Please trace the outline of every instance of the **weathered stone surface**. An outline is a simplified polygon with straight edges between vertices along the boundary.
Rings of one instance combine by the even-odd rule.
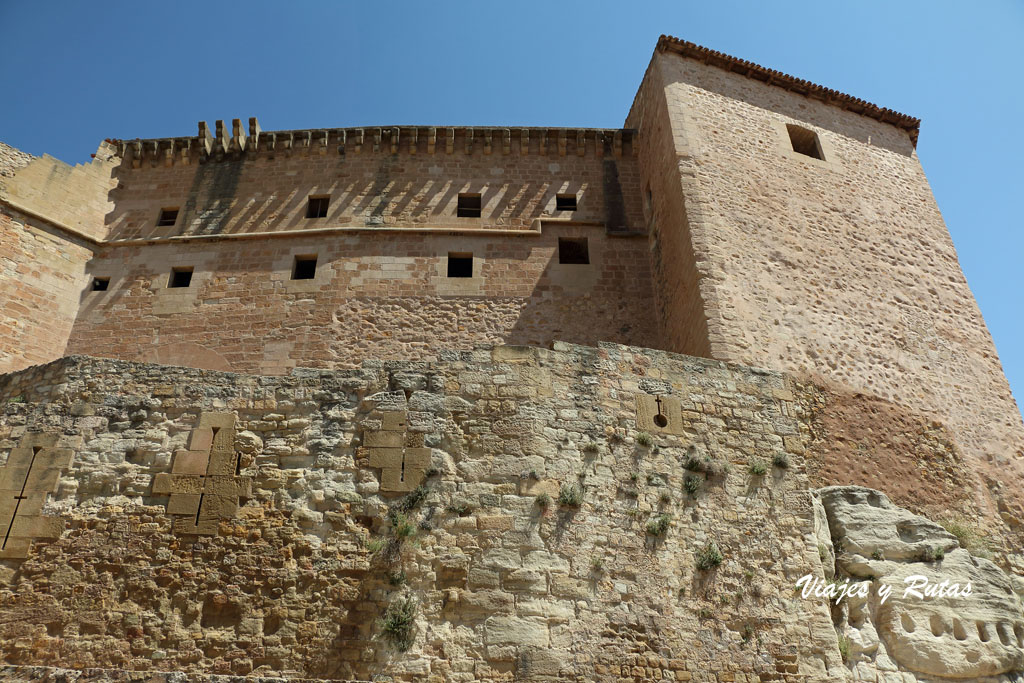
[[[818,491],[837,551],[836,567],[840,575],[893,587],[891,596],[883,602],[874,589],[867,598],[847,601],[846,630],[852,634],[854,662],[862,659],[883,671],[890,660],[901,670],[943,677],[974,680],[1024,669],[1024,617],[1020,597],[1014,593],[1009,577],[991,561],[973,556],[959,545],[958,539],[937,524],[892,504],[883,493],[859,486],[827,487]],[[930,595],[924,583],[932,587],[957,588],[956,595]],[[959,594],[970,583],[970,595]]]
[[[416,681],[426,677],[541,680],[574,676],[682,679],[697,668],[772,674],[780,664],[765,652],[796,652],[784,666],[811,681],[826,681],[840,664],[827,608],[792,595],[792,575],[816,571],[819,562],[811,503],[798,455],[790,453],[790,469],[752,482],[747,470],[752,457],[768,462],[783,451],[783,436],[800,435],[799,423],[776,393],[796,389],[781,375],[628,347],[562,347],[559,351],[539,349],[496,365],[488,349],[433,363],[392,363],[345,371],[303,371],[287,377],[259,377],[77,357],[0,378],[0,400],[25,395],[27,402],[0,403],[0,450],[26,427],[73,432],[74,458],[45,507],[67,520],[58,533],[14,566],[0,565],[0,658],[25,664],[179,671],[202,680],[219,672],[363,680],[386,674]],[[658,450],[636,446],[635,397],[639,384],[657,372],[661,382],[699,395],[703,411],[680,412],[686,435],[659,434]],[[411,648],[401,653],[383,633],[386,614],[405,595],[413,597]],[[425,468],[436,467],[418,491],[383,491],[375,469]],[[684,492],[692,452],[734,465],[705,477],[695,496]],[[443,413],[404,412],[405,393],[386,389],[403,383],[442,398]],[[693,553],[713,538],[722,550],[724,563],[709,575],[695,568]],[[552,392],[494,399],[498,389],[532,386],[544,374]],[[365,446],[367,432],[403,434],[401,447]],[[671,518],[664,536],[653,538],[645,523],[663,513]],[[580,505],[559,504],[563,483],[580,487]],[[228,455],[208,477],[205,446]],[[720,616],[715,637],[704,642],[705,611]],[[60,405],[89,404],[94,415],[53,412]],[[744,641],[746,623],[756,623],[763,650]],[[203,484],[203,480],[249,480],[248,487]],[[195,522],[199,501],[212,514]]]

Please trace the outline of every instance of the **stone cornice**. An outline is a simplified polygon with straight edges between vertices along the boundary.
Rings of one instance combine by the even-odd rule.
[[[217,120],[213,132],[205,122],[199,122],[198,136],[128,140],[108,139],[116,146],[122,159],[134,167],[182,164],[237,158],[241,156],[289,156],[294,153],[325,155],[339,155],[369,153],[445,155],[480,152],[485,155],[591,156],[617,158],[634,154],[636,131],[631,129],[562,128],[540,127],[477,127],[389,126],[262,131],[256,118],[251,117],[246,129],[238,118],[231,121],[230,131],[224,121]]]
[[[673,52],[687,58],[692,59],[815,99],[840,108],[893,125],[906,131],[916,147],[920,125],[920,119],[885,108],[841,92],[720,52],[671,36],[661,35],[655,50],[659,52]]]

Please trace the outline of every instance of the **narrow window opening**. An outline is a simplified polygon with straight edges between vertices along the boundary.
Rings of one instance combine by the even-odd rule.
[[[193,267],[181,267],[172,269],[168,287],[171,288],[186,288],[190,286],[193,273]]]
[[[92,291],[104,291],[108,290],[110,278],[108,277],[95,277],[92,283]]]
[[[556,210],[561,211],[577,211],[577,198],[575,194],[558,194],[556,197]]]
[[[296,256],[294,262],[292,277],[293,280],[305,280],[314,279],[316,271],[317,258],[316,254],[311,256]]]
[[[162,227],[175,225],[179,211],[177,208],[162,208],[158,218],[157,225]]]
[[[447,278],[471,278],[473,275],[473,258],[472,253],[460,253],[450,252],[448,256]]]
[[[472,217],[477,218],[481,216],[482,207],[481,194],[460,193],[458,197],[457,217]]]
[[[581,238],[559,238],[558,242],[559,252],[559,264],[590,264],[589,257],[588,240],[585,236]]]
[[[819,140],[817,134],[810,130],[791,124],[787,124],[787,128],[793,150],[801,154],[817,159],[823,160],[823,156]]]
[[[327,196],[309,196],[308,201],[306,218],[325,218],[327,214],[330,198]]]

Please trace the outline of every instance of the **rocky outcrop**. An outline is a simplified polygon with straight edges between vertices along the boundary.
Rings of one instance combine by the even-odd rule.
[[[1024,614],[1020,596],[1015,593],[1009,576],[991,561],[975,556],[960,546],[958,539],[938,524],[891,503],[882,492],[858,486],[832,486],[816,492],[826,514],[836,558],[836,576],[838,581],[871,582],[864,595],[843,598],[834,610],[840,637],[857,680],[886,680],[880,673],[902,671],[934,677],[976,680],[1024,670]]]

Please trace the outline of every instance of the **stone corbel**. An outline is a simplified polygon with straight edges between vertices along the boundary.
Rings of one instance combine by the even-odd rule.
[[[354,148],[356,153],[361,153],[363,147],[364,141],[364,129],[359,128],[354,131]]]
[[[132,142],[133,155],[132,156],[132,168],[140,168],[143,156],[143,146],[142,141],[138,139]]]
[[[567,148],[567,131],[563,130],[559,130],[557,138],[557,147],[559,156],[565,156]]]
[[[373,153],[379,153],[381,144],[382,134],[382,128],[376,128],[372,130],[373,142]]]
[[[173,166],[174,160],[175,141],[172,139],[169,143],[169,145],[164,154],[164,166],[169,167]]]
[[[321,131],[318,131],[318,138],[319,142],[318,149],[320,156],[326,155],[327,150],[328,146],[329,135],[329,131],[325,130]]]
[[[417,154],[418,140],[418,128],[413,127],[409,132],[410,139],[409,140],[409,153],[413,155]]]
[[[471,155],[473,151],[474,141],[474,131],[471,129],[466,129],[465,152],[467,155]]]
[[[603,158],[605,151],[605,145],[606,137],[604,132],[600,131],[595,131],[595,153],[598,158]]]
[[[182,141],[180,149],[180,160],[183,165],[190,165],[190,155],[192,143],[192,139],[186,139]]]
[[[484,130],[484,155],[490,155],[492,151],[492,135],[493,133],[491,129]]]
[[[540,132],[539,147],[539,154],[542,156],[546,156],[547,152],[547,141],[549,130],[543,130]]]
[[[613,141],[613,153],[615,158],[621,158],[622,154],[622,131],[615,131]]]
[[[520,156],[526,156],[529,152],[529,129],[522,129],[520,133]]]
[[[445,135],[446,141],[445,146],[446,154],[452,154],[454,151],[455,131],[454,128],[448,128]]]
[[[338,145],[337,150],[339,155],[345,155],[346,151],[347,137],[347,132],[343,129],[337,131],[338,139]]]
[[[432,155],[435,153],[436,141],[436,128],[432,127],[428,129],[427,142],[427,148],[428,154]]]
[[[390,144],[391,154],[397,154],[400,140],[400,129],[397,127],[393,127],[390,132]]]
[[[156,140],[152,142],[151,154],[149,155],[152,168],[156,166],[159,160],[159,155],[160,141]]]
[[[586,150],[586,135],[584,130],[577,130],[576,146],[576,150],[577,156],[584,157]]]
[[[511,133],[510,129],[501,129],[502,143],[502,151],[505,156],[511,153]]]

